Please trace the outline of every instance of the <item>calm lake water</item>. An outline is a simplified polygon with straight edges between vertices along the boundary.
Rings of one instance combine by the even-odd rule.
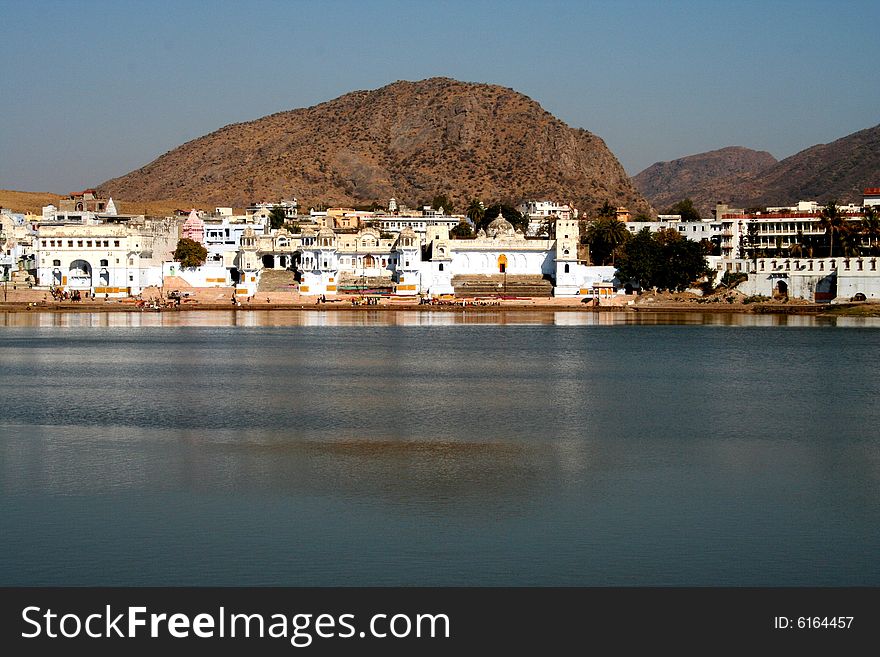
[[[878,320],[696,314],[675,316],[572,312],[423,313],[403,312],[0,314],[0,585],[880,585],[880,380],[880,324]]]

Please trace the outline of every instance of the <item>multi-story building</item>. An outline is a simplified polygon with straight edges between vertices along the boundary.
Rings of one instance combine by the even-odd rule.
[[[528,279],[543,284],[557,296],[585,296],[593,293],[594,282],[612,280],[614,267],[590,267],[577,260],[578,224],[576,219],[556,219],[556,239],[527,239],[502,217],[498,217],[474,239],[452,240],[446,225],[427,226],[424,241],[410,227],[404,227],[393,238],[385,238],[374,228],[363,229],[355,234],[336,233],[328,228],[303,230],[296,267],[301,277],[300,293],[331,296],[348,290],[379,287],[398,295],[453,293],[456,277],[470,277],[472,282],[501,292],[508,279]]]
[[[541,234],[548,225],[548,221],[553,217],[565,220],[573,219],[577,219],[578,215],[578,211],[569,204],[560,204],[553,201],[541,201],[533,200],[523,202],[516,208],[520,213],[529,217],[529,224],[526,233],[529,236],[536,236]]]
[[[245,215],[248,222],[257,223],[268,224],[269,215],[276,206],[282,208],[284,212],[286,221],[295,221],[298,217],[298,202],[295,197],[291,200],[282,200],[276,203],[265,203],[267,202],[254,203],[246,208]],[[228,215],[232,214],[231,208],[217,208],[215,215],[222,216],[217,211],[224,211],[229,210]]]
[[[170,259],[177,241],[177,226],[173,220],[141,218],[137,221],[126,223],[106,223],[94,225],[70,224],[43,224],[38,227],[34,246],[38,285],[53,286],[95,295],[119,296],[136,295],[146,286],[162,286],[162,262]]]

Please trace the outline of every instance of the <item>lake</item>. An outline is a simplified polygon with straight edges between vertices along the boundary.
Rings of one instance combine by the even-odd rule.
[[[0,585],[334,585],[823,586],[880,585],[880,406],[880,319],[793,316],[500,311],[496,312],[341,311],[136,313],[0,313]]]

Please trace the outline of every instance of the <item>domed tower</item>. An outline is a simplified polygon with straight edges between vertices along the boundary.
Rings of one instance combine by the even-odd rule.
[[[512,224],[504,218],[502,213],[499,213],[498,217],[491,222],[487,227],[486,232],[487,237],[495,239],[508,238],[516,237],[516,232]]]

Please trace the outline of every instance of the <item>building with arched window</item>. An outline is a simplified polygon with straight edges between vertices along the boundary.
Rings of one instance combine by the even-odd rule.
[[[38,226],[34,244],[38,285],[59,287],[71,291],[113,297],[136,295],[146,286],[162,286],[162,262],[170,259],[177,242],[177,225],[172,219],[148,219],[141,217],[123,224],[107,223],[90,225],[72,224],[42,224]]]
[[[614,267],[591,267],[578,261],[577,250],[579,236],[577,220],[573,219],[557,219],[557,239],[528,239],[502,217],[498,217],[474,239],[451,239],[446,225],[427,226],[423,239],[411,228],[405,227],[395,236],[385,238],[375,229],[367,228],[354,233],[337,233],[329,228],[304,229],[300,237],[299,256],[296,267],[301,279],[300,293],[322,295],[362,291],[386,292],[398,295],[484,294],[522,293],[532,296],[584,296],[592,294],[593,282],[612,280]]]

